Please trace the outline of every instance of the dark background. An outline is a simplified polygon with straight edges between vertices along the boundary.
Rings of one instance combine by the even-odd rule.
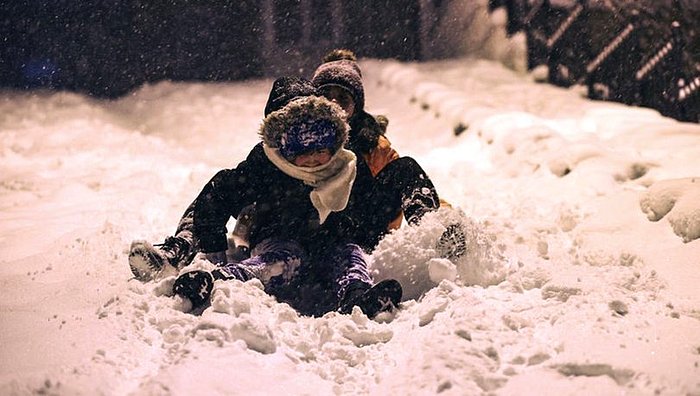
[[[700,0],[489,0],[489,9],[506,8],[508,17],[506,30],[509,35],[522,32],[526,35],[528,70],[542,65],[547,67],[547,82],[566,87],[576,84],[586,85],[590,99],[615,101],[637,106],[654,108],[664,115],[684,121],[700,122]]]
[[[420,52],[418,17],[418,0],[393,1],[389,0],[265,0],[257,1],[167,0],[33,0],[11,1],[3,0],[0,4],[0,86],[20,88],[42,87],[73,90],[101,97],[117,97],[144,83],[163,79],[221,81],[285,74],[308,74],[328,50],[337,47],[350,47],[363,57],[417,59]]]
[[[354,50],[359,57],[422,60],[466,55],[471,49],[457,48],[470,41],[467,16],[454,12],[487,12],[473,0],[165,0],[0,0],[0,87],[66,89],[106,98],[116,98],[147,82],[163,80],[190,81],[226,81],[285,75],[309,76],[329,49],[344,47]],[[587,84],[589,97],[654,108],[668,116],[687,121],[700,122],[700,0],[488,0],[488,10],[507,8],[507,34],[525,33],[529,69],[545,64],[548,68],[547,82],[563,86]],[[673,45],[671,52],[663,52],[666,45]],[[643,78],[636,76],[646,67]],[[481,22],[489,19],[476,15]],[[631,33],[624,30],[633,25]]]

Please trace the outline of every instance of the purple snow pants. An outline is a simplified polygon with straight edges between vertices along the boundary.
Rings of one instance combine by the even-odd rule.
[[[303,249],[301,245],[294,241],[267,239],[256,245],[251,252],[251,257],[239,263],[228,263],[221,268],[234,278],[245,281],[255,278],[262,282],[267,293],[276,297],[278,301],[287,303],[304,315],[320,316],[336,309],[348,286],[354,282],[361,282],[372,286],[372,281],[367,266],[365,255],[361,248],[354,244],[346,244],[328,247],[323,253],[311,255]]]

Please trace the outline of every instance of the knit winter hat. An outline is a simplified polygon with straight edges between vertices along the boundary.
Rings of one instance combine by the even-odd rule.
[[[311,82],[303,78],[297,77],[280,77],[274,81],[273,85],[264,110],[264,115],[266,116],[272,112],[278,110],[295,98],[307,96],[315,94],[315,88]]]
[[[299,155],[313,150],[328,149],[334,153],[345,144],[348,138],[349,125],[344,121],[342,109],[337,105],[324,98],[315,96],[308,96],[293,100],[279,110],[271,112],[263,121],[260,132],[263,141],[268,147],[278,149],[281,155],[289,160]]]
[[[338,86],[344,88],[354,97],[356,113],[360,111],[364,108],[364,92],[361,71],[357,62],[347,59],[341,59],[321,64],[316,70],[312,79],[312,84],[318,88],[329,86]]]
[[[357,58],[355,54],[352,50],[344,48],[337,48],[330,51],[324,55],[322,59],[322,63],[325,63],[339,60],[344,59],[348,60],[357,61]]]
[[[288,132],[281,137],[279,150],[281,155],[288,159],[295,158],[301,154],[315,150],[327,149],[333,152],[335,151],[336,133],[335,127],[331,121],[323,119],[321,120],[307,120],[290,126]]]

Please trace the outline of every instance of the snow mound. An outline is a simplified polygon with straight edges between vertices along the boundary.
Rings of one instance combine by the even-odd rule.
[[[680,236],[686,243],[700,238],[700,178],[683,178],[681,179],[665,180],[653,184],[640,200],[640,207],[650,221],[658,221],[667,216],[668,221],[676,235]]]
[[[379,244],[370,257],[370,267],[376,280],[391,278],[397,279],[403,286],[404,300],[414,299],[418,298],[445,279],[461,285],[474,285],[487,286],[497,284],[504,280],[511,267],[510,262],[503,254],[503,247],[497,244],[496,236],[488,232],[485,226],[467,217],[462,211],[450,208],[442,208],[437,211],[424,215],[420,225],[415,227],[405,226],[386,236]],[[458,223],[465,233],[466,253],[460,257],[451,259],[441,257],[437,242],[449,226]]]

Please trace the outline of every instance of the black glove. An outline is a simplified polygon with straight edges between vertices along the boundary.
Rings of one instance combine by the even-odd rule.
[[[214,276],[208,272],[204,271],[191,271],[183,274],[177,278],[173,286],[173,293],[191,301],[193,308],[197,308],[208,302],[212,292],[214,279]]]
[[[346,289],[345,293],[338,306],[338,311],[343,314],[347,314],[351,312],[353,307],[358,303],[364,293],[372,287],[368,284],[363,282],[356,281],[349,284]]]

